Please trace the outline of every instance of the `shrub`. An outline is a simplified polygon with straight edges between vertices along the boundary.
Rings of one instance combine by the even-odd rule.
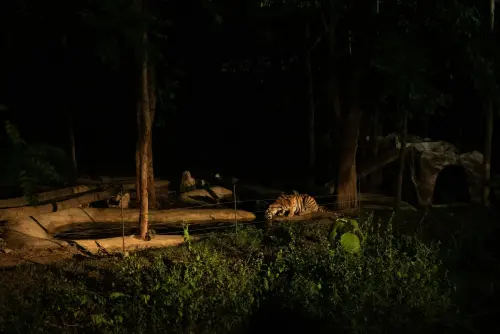
[[[63,183],[60,171],[65,171],[68,165],[68,161],[65,153],[62,149],[48,145],[42,144],[28,144],[21,136],[17,128],[8,121],[5,121],[5,130],[11,143],[10,151],[8,155],[8,164],[6,168],[7,179],[16,180],[23,192],[30,204],[37,204],[36,187],[47,182],[59,184]]]
[[[281,304],[294,313],[306,315],[312,323],[321,322],[322,326],[347,329],[351,332],[385,332],[394,330],[410,332],[419,332],[440,323],[454,310],[450,298],[454,289],[441,265],[438,255],[438,244],[427,245],[414,236],[403,235],[396,238],[392,230],[392,220],[382,228],[382,222],[376,224],[370,219],[361,226],[366,237],[358,254],[346,251],[345,243],[329,240],[325,232],[316,243],[298,242],[296,236],[299,228],[291,226],[287,228],[289,235],[289,243],[279,251],[275,263],[271,264],[271,271],[268,276],[275,287],[275,298],[279,298]]]
[[[351,332],[390,332],[395,331],[418,332],[442,323],[446,316],[455,310],[449,299],[453,289],[437,257],[438,244],[427,245],[413,236],[395,236],[389,221],[385,226],[370,220],[357,226],[363,235],[358,253],[346,252],[345,244],[330,238],[331,228],[326,225],[298,225],[284,226],[265,238],[261,231],[251,228],[243,228],[234,233],[212,235],[193,243],[186,232],[186,246],[138,253],[119,261],[115,258],[69,263],[55,267],[26,267],[3,273],[0,294],[6,297],[0,300],[0,332],[29,332],[76,331],[114,333],[128,331],[140,333],[171,332],[222,332],[239,331],[252,323],[258,329],[261,324],[268,331],[269,323],[259,322],[259,315],[266,314],[281,328],[287,323],[293,326],[300,320],[307,324],[309,329],[319,327],[317,331],[345,330]],[[267,243],[268,238],[275,242]]]

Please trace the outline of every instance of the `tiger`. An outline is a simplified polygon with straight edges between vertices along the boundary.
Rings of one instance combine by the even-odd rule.
[[[196,181],[191,175],[190,171],[184,171],[182,174],[181,184],[180,187],[180,191],[181,193],[196,189]]]
[[[280,195],[276,201],[269,206],[265,213],[265,217],[269,220],[273,218],[273,216],[284,216],[285,213],[288,212],[288,217],[292,217],[296,214],[301,215],[310,212],[329,212],[329,210],[323,207],[318,205],[315,199],[311,196],[307,194],[301,194],[294,190],[292,195],[284,194]]]

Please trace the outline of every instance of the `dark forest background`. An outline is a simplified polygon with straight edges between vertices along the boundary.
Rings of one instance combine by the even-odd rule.
[[[4,105],[0,118],[15,124],[28,142],[45,142],[69,150],[69,114],[74,122],[79,174],[135,175],[135,145],[137,140],[136,105],[138,99],[140,46],[137,42],[143,23],[148,22],[159,95],[153,136],[155,176],[179,178],[182,170],[203,170],[227,172],[237,176],[264,180],[297,178],[308,173],[308,115],[310,104],[306,71],[306,50],[310,48],[316,112],[316,180],[327,181],[332,173],[327,167],[331,154],[324,142],[334,123],[329,86],[329,45],[322,19],[332,17],[338,22],[337,43],[339,86],[341,91],[349,87],[350,72],[342,72],[351,45],[363,39],[367,61],[360,77],[362,118],[360,136],[369,132],[375,110],[379,111],[384,134],[399,131],[403,109],[410,112],[408,133],[452,143],[462,151],[484,150],[485,118],[483,113],[485,92],[496,92],[496,77],[490,60],[497,56],[498,43],[488,38],[489,2],[468,0],[430,1],[363,1],[366,10],[358,11],[339,1],[265,1],[149,0],[147,17],[137,11],[133,0],[39,1],[4,1],[0,6],[0,104]],[[493,169],[497,170],[498,158],[493,154]],[[497,149],[499,140],[494,135],[493,152]],[[2,132],[2,145],[9,145]],[[305,38],[308,24],[311,36]]]

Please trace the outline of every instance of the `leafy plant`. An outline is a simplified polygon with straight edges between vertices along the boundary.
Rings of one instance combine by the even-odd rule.
[[[12,145],[8,159],[7,174],[10,179],[16,180],[30,204],[37,204],[36,187],[41,184],[54,182],[55,183],[62,183],[62,178],[56,166],[63,168],[67,163],[66,154],[62,149],[44,144],[28,144],[21,136],[18,128],[8,121],[5,121],[5,130]]]
[[[340,232],[344,232],[340,234],[340,243],[345,251],[349,253],[358,253],[361,249],[361,243],[365,240],[366,236],[361,230],[357,221],[354,219],[339,218],[336,222],[332,231],[330,234],[330,240],[333,242],[339,241],[336,239]]]
[[[395,236],[389,222],[377,222],[370,220],[359,222],[359,230],[374,229],[364,238],[362,251],[354,255],[345,251],[341,243],[331,244],[327,226],[305,224],[284,226],[285,233],[272,239],[275,243],[267,244],[263,232],[253,228],[242,228],[236,233],[214,234],[191,241],[186,227],[185,234],[187,245],[132,254],[121,261],[111,258],[66,263],[56,267],[26,267],[1,273],[0,332],[70,331],[120,333],[134,328],[134,332],[210,332],[214,333],[239,332],[251,322],[256,332],[259,328],[258,316],[279,310],[283,320],[273,314],[274,323],[295,325],[300,318],[319,332],[336,331],[348,328],[350,332],[421,332],[443,322],[455,309],[450,303],[451,285],[437,257],[437,244],[428,245],[413,236]],[[263,329],[269,329],[269,321],[262,321]]]

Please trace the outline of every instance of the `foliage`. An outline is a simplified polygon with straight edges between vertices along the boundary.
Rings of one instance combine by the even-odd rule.
[[[16,180],[23,191],[24,196],[33,204],[37,203],[36,190],[37,186],[48,182],[61,183],[62,179],[57,167],[62,167],[67,163],[65,152],[59,148],[43,144],[27,144],[20,134],[17,128],[8,121],[5,121],[5,130],[10,140],[12,147],[7,160],[9,163],[7,167],[9,178]]]
[[[444,314],[453,309],[450,299],[453,291],[453,286],[442,271],[441,262],[438,258],[438,248],[436,244],[424,244],[414,236],[405,235],[396,237],[392,230],[392,222],[375,222],[370,219],[363,223],[363,229],[370,232],[366,237],[363,249],[358,253],[353,254],[345,251],[345,246],[341,243],[337,243],[332,246],[326,235],[319,235],[317,244],[312,246],[294,239],[298,229],[289,228],[289,236],[291,241],[282,251],[277,261],[281,272],[280,279],[287,282],[275,295],[292,313],[305,314],[316,321],[340,328],[349,328],[355,332],[398,330],[419,332],[441,321]]]
[[[185,227],[186,246],[138,253],[117,262],[114,258],[69,263],[55,267],[19,268],[2,274],[0,310],[0,332],[18,331],[25,332],[63,330],[94,331],[110,333],[132,330],[136,332],[214,332],[239,331],[247,325],[269,327],[268,322],[259,322],[260,316],[280,309],[284,320],[277,315],[273,322],[294,324],[299,318],[322,330],[347,328],[356,332],[384,332],[403,329],[412,332],[432,328],[454,309],[450,303],[451,285],[437,257],[437,244],[427,245],[412,236],[394,237],[390,222],[378,231],[374,228],[366,237],[364,247],[356,254],[345,252],[341,244],[330,244],[328,226],[308,224],[282,227],[265,235],[255,228],[242,228],[236,233],[214,234],[197,241],[191,239]],[[358,228],[366,230],[376,223],[370,219]]]
[[[349,253],[356,253],[361,250],[361,246],[360,237],[364,243],[366,237],[359,227],[358,222],[354,219],[339,218],[336,222],[332,231],[330,234],[330,238],[331,242],[338,242],[337,237],[340,231],[344,232],[340,234],[340,243],[345,251]]]

